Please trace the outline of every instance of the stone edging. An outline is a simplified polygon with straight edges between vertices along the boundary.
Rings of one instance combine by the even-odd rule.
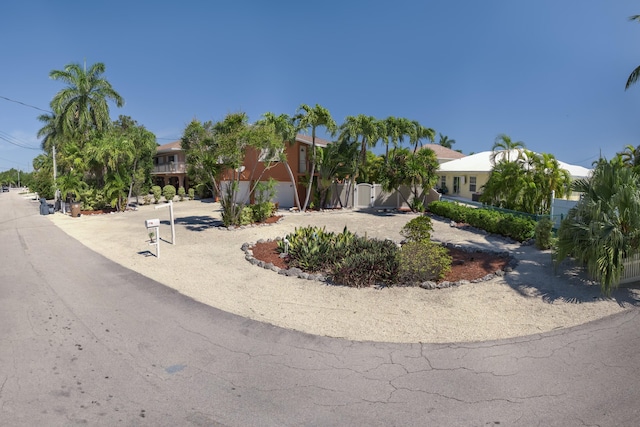
[[[403,286],[418,286],[423,289],[441,289],[459,286],[471,283],[478,283],[488,281],[498,277],[502,277],[507,273],[511,272],[518,265],[518,260],[506,251],[499,252],[483,251],[473,247],[466,247],[458,244],[442,243],[445,247],[451,247],[471,253],[482,252],[487,253],[492,253],[498,256],[511,258],[508,265],[504,270],[499,270],[491,274],[488,274],[481,278],[472,280],[461,280],[454,282],[444,281],[440,282],[426,281],[416,285],[409,284]],[[313,280],[321,282],[333,284],[325,275],[307,273],[298,268],[281,269],[272,263],[268,263],[257,259],[253,256],[252,248],[258,243],[265,243],[273,241],[281,241],[281,236],[274,239],[261,239],[256,242],[243,243],[241,249],[245,254],[245,259],[253,265],[270,270],[282,275],[292,277],[297,277],[304,280]]]

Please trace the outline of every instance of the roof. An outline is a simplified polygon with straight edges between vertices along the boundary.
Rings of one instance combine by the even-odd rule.
[[[156,152],[159,153],[165,153],[182,150],[181,144],[181,140],[180,140],[158,146]],[[297,134],[296,141],[303,143],[307,145],[312,145],[312,140],[311,136],[306,135],[302,134]],[[316,137],[316,146],[321,147],[325,147],[332,142]]]
[[[438,160],[442,162],[445,162],[465,157],[465,155],[459,152],[443,146],[438,144],[428,143],[419,148],[423,149],[427,148],[431,150],[435,153]]]
[[[490,172],[493,166],[491,160],[492,151],[486,151],[467,156],[463,158],[440,164],[439,171],[446,172]],[[591,170],[578,165],[569,164],[558,160],[560,167],[568,171],[572,178],[587,178],[590,174]],[[511,158],[517,157],[517,150],[511,150]],[[497,157],[497,161],[501,160],[501,152]]]
[[[308,135],[301,134],[297,134],[296,137],[296,141],[303,143],[307,145],[312,145],[312,137]],[[315,140],[316,146],[321,147],[325,147],[332,142],[318,137],[316,136]]]
[[[157,146],[157,153],[161,153],[174,151],[178,151],[182,150],[181,145],[181,141],[179,140],[173,142]]]

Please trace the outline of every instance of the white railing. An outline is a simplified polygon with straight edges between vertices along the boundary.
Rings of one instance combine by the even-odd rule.
[[[151,173],[186,173],[186,162],[171,162],[171,163],[155,165]]]
[[[624,269],[621,278],[620,283],[623,284],[640,281],[640,253],[637,253],[632,256],[624,259],[623,263]]]

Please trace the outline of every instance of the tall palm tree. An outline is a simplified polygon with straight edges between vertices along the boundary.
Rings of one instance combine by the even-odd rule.
[[[524,142],[520,141],[513,141],[508,135],[504,134],[499,134],[496,138],[494,143],[492,147],[492,153],[490,158],[492,163],[495,164],[499,155],[501,157],[500,161],[501,160],[511,161],[511,155],[513,150],[518,150],[518,157],[521,157],[523,151],[526,147]]]
[[[75,63],[65,65],[64,70],[52,70],[49,75],[52,79],[61,81],[68,85],[55,95],[51,102],[51,109],[56,112],[57,126],[64,135],[80,135],[86,137],[88,132],[92,130],[101,131],[109,127],[111,123],[109,113],[108,101],[113,101],[118,108],[124,106],[124,99],[113,89],[111,85],[102,75],[106,69],[104,63],[95,63],[88,70]]]
[[[440,145],[447,148],[452,149],[453,144],[457,142],[453,139],[451,139],[447,136],[440,133],[439,133],[439,145]]]
[[[263,119],[258,122],[273,125],[276,133],[278,135],[282,138],[283,144],[288,143],[292,146],[295,142],[296,138],[296,129],[292,118],[286,114],[281,114],[277,116],[271,112],[263,113]],[[285,152],[283,150],[280,160],[284,165],[291,181],[296,205],[299,211],[301,211],[300,199],[298,194],[296,182]]]
[[[394,149],[399,147],[404,141],[405,136],[409,135],[411,127],[411,122],[407,119],[390,116],[384,120],[386,133],[385,146],[386,146],[385,153],[385,164],[389,156],[389,144],[391,144]]]
[[[410,143],[414,146],[413,153],[415,154],[418,148],[418,145],[422,146],[421,141],[426,138],[431,142],[433,142],[435,138],[435,131],[431,128],[427,128],[422,126],[418,121],[414,120],[410,122],[409,131]]]
[[[631,86],[636,83],[636,82],[640,77],[640,66],[637,66],[632,72],[629,76],[625,86],[625,90],[626,90]],[[636,21],[640,22],[640,15],[634,15],[630,17],[629,18],[630,21]]]
[[[337,131],[337,126],[329,111],[325,108],[317,104],[313,108],[303,103],[299,108],[294,120],[296,124],[296,129],[304,130],[305,129],[311,129],[312,144],[311,151],[311,167],[309,181],[307,188],[305,200],[301,210],[305,211],[308,206],[313,184],[316,166],[315,162],[316,154],[316,130],[320,127],[324,127],[332,135]]]

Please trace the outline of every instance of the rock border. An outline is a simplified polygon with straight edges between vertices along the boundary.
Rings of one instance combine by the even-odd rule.
[[[512,272],[518,265],[518,260],[507,251],[487,251],[481,250],[475,247],[463,246],[459,244],[447,243],[440,243],[446,247],[455,248],[470,253],[490,253],[502,257],[509,258],[509,262],[507,266],[504,270],[498,270],[493,273],[488,274],[481,278],[475,279],[470,281],[465,279],[453,282],[447,281],[438,282],[428,281],[412,284],[398,284],[397,287],[407,286],[408,287],[419,287],[426,290],[451,288],[472,283],[477,283],[489,281],[497,277],[503,277],[508,273]],[[277,273],[289,277],[295,277],[305,280],[313,280],[329,284],[337,285],[332,282],[323,274],[310,274],[296,267],[286,269],[282,269],[269,262],[265,262],[254,258],[252,248],[259,243],[266,243],[274,241],[282,241],[281,236],[274,239],[260,239],[256,242],[248,242],[242,244],[241,249],[245,254],[245,260],[254,265]]]

